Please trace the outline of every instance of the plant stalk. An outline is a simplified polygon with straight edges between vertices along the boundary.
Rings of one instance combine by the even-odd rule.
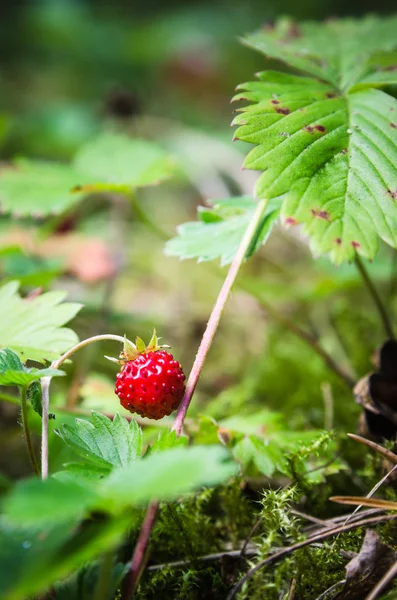
[[[48,432],[49,410],[49,389],[51,381],[51,377],[45,377],[41,379],[42,393],[42,429],[41,452],[41,471],[42,479],[46,479],[48,476]],[[112,340],[124,343],[125,338],[121,336],[112,334],[103,334],[101,335],[93,336],[80,342],[66,352],[58,359],[51,364],[51,368],[58,369],[61,364],[77,351],[92,343],[107,340]]]
[[[243,237],[218,296],[212,311],[194,361],[186,386],[186,390],[182,400],[172,427],[173,431],[180,435],[186,415],[206,358],[219,324],[224,309],[232,287],[252,242],[255,238],[262,219],[263,213],[266,206],[266,201],[262,200],[258,204],[256,209]]]
[[[142,574],[149,545],[150,536],[156,520],[159,507],[159,501],[152,501],[149,505],[146,512],[134,550],[129,571],[124,580],[122,587],[122,600],[130,600],[134,595],[139,583]]]
[[[383,324],[384,329],[386,334],[389,339],[394,339],[395,337],[391,321],[382,300],[361,259],[357,254],[356,256],[355,263],[366,286],[373,300]]]
[[[185,392],[173,424],[172,429],[179,437],[181,433],[186,415],[206,358],[210,348],[216,332],[233,284],[251,246],[252,241],[256,238],[267,202],[263,199],[258,204],[239,246],[220,291],[208,321],[207,326],[198,349],[186,386]],[[126,600],[130,600],[136,591],[143,568],[144,560],[147,553],[151,532],[155,522],[159,505],[157,501],[149,504],[143,524],[132,556],[131,565],[122,598]]]
[[[34,450],[33,446],[29,427],[28,423],[27,410],[27,386],[21,386],[20,389],[21,419],[28,453],[33,470],[36,475],[40,475],[40,471],[39,467]]]

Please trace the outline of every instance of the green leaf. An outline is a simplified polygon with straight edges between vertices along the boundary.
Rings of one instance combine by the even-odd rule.
[[[228,264],[232,261],[253,214],[255,203],[252,198],[243,197],[236,199],[228,199],[221,201],[216,201],[212,213],[215,217],[211,218],[208,209],[199,212],[200,221],[182,224],[178,228],[178,236],[168,241],[165,246],[165,253],[170,256],[177,256],[183,259],[196,258],[201,262],[220,258],[222,266]],[[248,254],[248,256],[265,243],[278,216],[279,211],[274,209],[274,206],[270,205],[264,216],[259,234]]]
[[[78,525],[74,520],[47,528],[22,528],[19,522],[15,528],[5,523],[3,518],[0,530],[0,597],[4,600],[25,600],[38,594],[41,596],[54,582],[62,580],[88,562],[99,556],[104,552],[109,552],[119,544],[121,538],[131,524],[131,514],[127,518],[114,519],[110,522],[104,521],[90,521]]]
[[[79,339],[73,330],[61,327],[72,319],[81,308],[80,304],[62,302],[66,296],[65,292],[57,291],[48,292],[32,299],[22,299],[18,293],[18,282],[14,281],[0,287],[0,304],[2,308],[2,319],[0,325],[0,347],[7,347],[13,350],[25,362],[29,359],[41,362],[45,360],[51,361],[57,358],[65,351],[77,343]]]
[[[52,558],[65,542],[70,535],[75,525],[68,523],[42,531],[36,529],[24,528],[18,523],[16,527],[6,524],[3,519],[0,529],[0,597],[4,600],[25,600],[28,592],[37,591],[48,576],[48,566]]]
[[[102,498],[102,506],[108,510],[120,511],[125,507],[144,504],[154,499],[163,500],[174,498],[183,493],[204,485],[215,485],[227,479],[236,472],[236,464],[231,462],[229,453],[219,446],[197,446],[186,448],[175,448],[152,454],[128,467],[115,470],[111,475],[101,482],[100,491]]]
[[[18,355],[9,348],[2,348],[0,351],[0,375],[8,371],[12,371],[23,372],[24,368],[22,363]]]
[[[63,471],[44,481],[36,479],[22,481],[6,496],[3,506],[3,514],[5,522],[24,527],[41,528],[63,523],[71,519],[76,521],[82,518],[92,510],[99,509],[105,512],[121,513],[126,508],[143,504],[151,499],[166,500],[205,485],[214,485],[228,478],[236,472],[236,464],[231,462],[229,453],[219,446],[197,446],[190,448],[176,448],[153,454],[127,466],[117,468],[107,477],[101,479],[87,478],[74,481],[69,476],[63,479]]]
[[[127,136],[119,134],[104,133],[84,145],[76,155],[74,165],[77,170],[91,180],[92,185],[88,186],[89,191],[128,191],[133,188],[156,184],[170,177],[174,171],[174,165],[166,153],[154,143],[139,139],[133,139]]]
[[[66,482],[71,481],[84,483],[92,481],[96,481],[102,478],[109,473],[108,467],[101,466],[90,462],[71,462],[63,465],[65,469],[54,474],[53,477],[60,481]]]
[[[2,264],[3,282],[10,281],[17,279],[23,287],[30,287],[35,288],[40,287],[44,287],[48,288],[55,278],[62,273],[62,260],[49,257],[41,258],[27,254],[21,247],[6,247],[1,250]]]
[[[23,527],[38,528],[57,524],[66,523],[72,519],[77,520],[83,516],[89,507],[96,503],[97,494],[88,486],[84,487],[72,481],[62,482],[52,477],[44,481],[37,479],[25,480],[17,484],[12,491],[6,498],[3,505],[3,516],[7,522]]]
[[[31,384],[32,382],[37,381],[42,377],[47,377],[62,376],[66,374],[62,371],[54,369],[41,369],[31,368],[24,371],[9,370],[4,372],[5,373],[0,373],[0,385],[12,386],[13,385],[22,386],[26,386]]]
[[[0,207],[3,213],[10,213],[16,217],[32,216],[36,218],[63,213],[82,200],[87,193],[116,192],[128,193],[133,188],[156,184],[172,176],[176,166],[166,153],[153,142],[131,138],[125,135],[105,133],[100,135],[81,147],[72,165],[24,159],[17,159],[7,168],[3,168],[0,174]]]
[[[58,214],[63,212],[79,202],[82,197],[81,193],[72,192],[76,185],[83,183],[82,178],[71,166],[54,163],[18,159],[9,168],[3,169],[0,175],[0,206],[3,213],[10,213],[16,217],[23,216],[42,217],[49,214]]]
[[[28,368],[24,367],[17,354],[9,348],[3,348],[0,352],[0,385],[5,385],[10,386],[14,385],[21,386],[26,386],[30,384],[34,381],[38,381],[42,377],[63,376],[64,372],[54,369],[46,369]]]
[[[256,196],[271,200],[280,207],[283,223],[288,226],[301,224],[315,253],[329,253],[336,264],[354,258],[356,252],[372,260],[377,251],[379,237],[393,247],[397,247],[397,118],[397,100],[377,89],[366,89],[344,92],[319,80],[272,72],[264,72],[259,75],[259,81],[240,86],[244,91],[235,97],[251,102],[234,121],[239,127],[236,133],[236,138],[257,145],[247,156],[244,164],[248,168],[264,171],[256,183]]]
[[[253,435],[245,436],[233,447],[233,455],[242,465],[244,469],[248,469],[253,462],[258,471],[270,478],[276,471],[285,472],[286,462],[282,448],[274,441],[261,439]]]
[[[275,431],[284,430],[287,426],[282,414],[268,409],[262,409],[262,410],[248,414],[242,414],[237,411],[234,415],[220,421],[219,426],[223,428],[229,429],[235,432],[240,432],[246,434],[259,434],[262,432],[266,432],[266,436],[272,435]]]
[[[346,19],[342,20],[332,19],[325,23],[305,22],[298,24],[289,19],[280,19],[274,27],[268,26],[257,32],[245,37],[244,43],[270,57],[286,63],[292,67],[325,81],[343,90],[349,88],[373,71],[380,67],[370,59],[377,53],[391,53],[397,46],[396,34],[397,16],[384,19],[371,16],[360,20]]]
[[[27,401],[31,403],[32,409],[42,417],[42,390],[40,381],[35,381],[27,388]]]
[[[183,447],[187,446],[188,440],[187,436],[177,436],[176,431],[168,431],[166,430],[159,433],[157,438],[151,446],[147,449],[147,454],[152,454],[157,452],[161,452],[177,447]]]
[[[130,423],[117,413],[113,420],[99,413],[92,412],[92,422],[76,418],[76,424],[72,427],[66,424],[62,425],[59,434],[66,443],[82,457],[109,472],[113,467],[126,466],[132,463],[141,455],[142,447],[142,431],[136,422],[132,419]]]

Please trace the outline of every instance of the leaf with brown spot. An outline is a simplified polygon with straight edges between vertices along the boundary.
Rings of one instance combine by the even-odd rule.
[[[263,171],[256,183],[256,197],[277,201],[281,207],[281,216],[294,218],[301,223],[315,254],[329,253],[336,264],[353,259],[357,252],[371,260],[376,254],[380,238],[397,249],[397,202],[387,191],[397,189],[397,130],[388,127],[388,109],[397,106],[397,100],[377,89],[366,89],[331,98],[324,97],[331,90],[329,85],[318,80],[273,72],[265,72],[258,75],[260,81],[243,84],[243,95],[237,94],[235,99],[248,98],[251,104],[241,109],[233,124],[239,125],[235,137],[256,146],[249,153],[244,162],[245,168]],[[274,108],[269,101],[276,92],[282,106]],[[287,115],[281,112],[286,105],[290,111]],[[333,215],[330,219],[320,216],[326,214]]]
[[[299,76],[269,71],[258,74],[258,80],[241,85],[235,100],[249,99],[250,105],[243,107],[233,123],[239,126],[235,137],[255,145],[246,158],[244,167],[263,172],[256,184],[256,196],[279,202],[282,218],[292,217],[302,224],[303,233],[308,235],[312,250],[316,255],[328,253],[336,264],[353,259],[357,253],[371,260],[376,255],[380,239],[397,249],[397,204],[387,190],[397,190],[397,130],[389,114],[397,109],[397,100],[377,88],[397,78],[396,71],[390,69],[397,61],[397,16],[380,19],[372,16],[358,20],[333,20],[323,23],[308,22],[299,24],[299,38],[291,34],[295,25],[292,20],[282,19],[269,31],[262,30],[247,37],[244,43],[271,58],[279,60],[307,76]],[[311,208],[322,214],[329,213],[333,218],[312,218]],[[271,101],[274,97],[280,104],[275,107]]]

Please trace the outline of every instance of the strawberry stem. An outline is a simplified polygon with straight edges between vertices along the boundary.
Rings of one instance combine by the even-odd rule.
[[[251,246],[252,241],[258,236],[258,231],[261,227],[263,214],[267,202],[263,200],[259,202],[252,218],[241,241],[240,245],[230,267],[208,321],[207,326],[198,349],[195,360],[186,385],[186,390],[177,413],[172,429],[179,435],[181,433],[185,417],[191,401],[206,358],[216,332],[233,284]]]
[[[48,432],[49,410],[49,389],[51,381],[51,377],[45,377],[41,379],[42,393],[42,430],[41,453],[41,471],[42,479],[46,479],[48,476]],[[61,364],[77,351],[92,343],[107,340],[112,340],[120,342],[123,344],[125,343],[125,337],[112,334],[104,334],[88,338],[80,342],[67,351],[58,359],[51,364],[51,368],[58,369]]]
[[[263,215],[267,202],[263,200],[258,203],[257,207],[247,228],[223,284],[208,321],[207,326],[198,349],[194,363],[187,382],[185,393],[177,413],[172,429],[180,436],[186,415],[206,358],[216,332],[230,292],[239,271],[251,247],[252,242],[257,238],[261,228]],[[122,600],[130,600],[136,591],[143,568],[144,561],[147,551],[151,533],[156,519],[159,504],[156,500],[149,504],[133,554],[129,571],[123,586]]]

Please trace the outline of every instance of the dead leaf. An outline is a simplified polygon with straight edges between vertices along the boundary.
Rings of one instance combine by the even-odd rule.
[[[375,440],[380,438],[395,439],[397,432],[397,340],[387,340],[376,353],[374,362],[378,367],[378,371],[370,373],[358,381],[354,389],[355,398],[357,403],[363,406],[364,416],[360,421],[360,433]]]
[[[378,534],[375,530],[367,529],[360,551],[346,566],[346,581],[342,590],[336,597],[337,600],[363,600],[367,594],[388,570],[397,558],[397,554],[393,549],[383,542]]]

